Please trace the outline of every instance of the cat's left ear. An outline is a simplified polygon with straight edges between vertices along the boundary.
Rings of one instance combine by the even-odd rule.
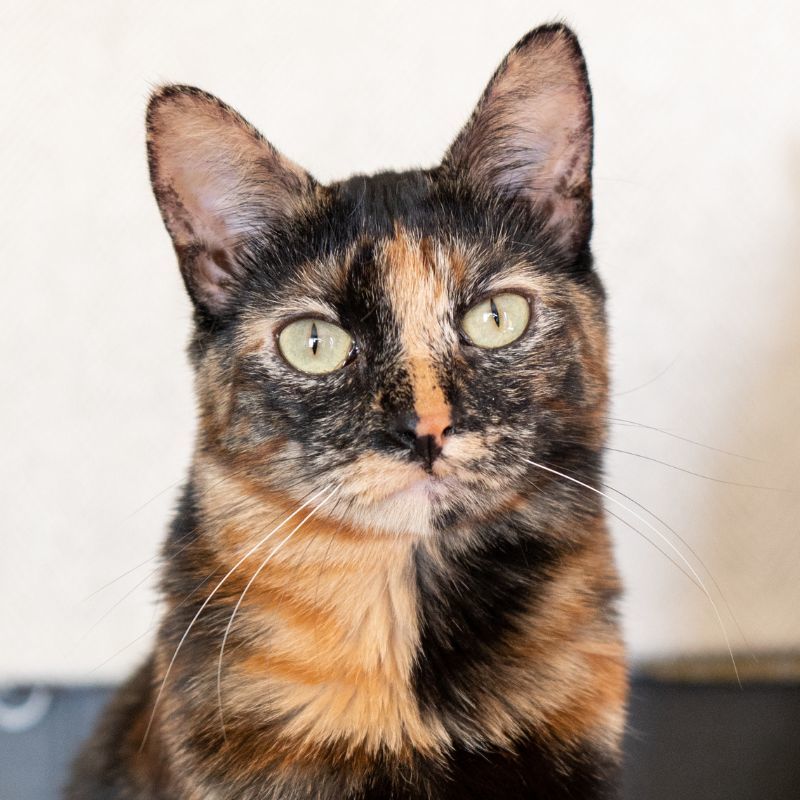
[[[575,257],[588,245],[592,226],[591,182],[593,131],[591,95],[585,62],[575,34],[564,25],[556,24],[536,28],[519,41],[497,70],[483,94],[471,118],[452,145],[443,162],[444,170],[455,170],[481,189],[530,204],[568,256]]]
[[[147,113],[147,146],[152,186],[164,221],[173,242],[187,289],[197,308],[214,318],[229,310],[242,275],[248,247],[298,210],[316,185],[308,173],[278,152],[240,115],[217,98],[193,87],[167,85],[152,96]]]

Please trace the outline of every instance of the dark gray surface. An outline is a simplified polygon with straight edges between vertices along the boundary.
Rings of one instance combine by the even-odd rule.
[[[737,687],[669,684],[640,679],[634,681],[626,763],[625,800],[800,800],[800,686],[748,685],[741,691]],[[107,695],[108,689],[62,689],[52,689],[52,705],[42,721],[30,730],[17,733],[0,732],[0,800],[56,800],[74,752],[91,729],[94,720]]]
[[[752,684],[743,687],[724,685],[686,685],[637,680],[632,687],[630,731],[626,745],[626,783],[625,800],[800,800],[800,685]]]

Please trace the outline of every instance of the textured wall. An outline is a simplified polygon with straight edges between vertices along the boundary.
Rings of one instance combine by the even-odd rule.
[[[275,144],[323,180],[378,168],[434,163],[459,128],[501,56],[530,26],[562,15],[576,27],[586,50],[597,103],[596,253],[611,296],[616,391],[614,415],[761,460],[746,460],[642,428],[615,422],[613,446],[719,479],[711,481],[628,453],[611,453],[609,482],[663,516],[713,572],[752,647],[800,646],[800,498],[798,494],[800,383],[800,132],[798,16],[791,2],[654,3],[496,2],[275,3],[5,2],[0,10],[0,79],[4,108],[0,142],[2,234],[0,450],[0,679],[117,679],[144,652],[156,613],[151,564],[188,458],[193,424],[190,376],[182,356],[190,318],[169,242],[149,192],[144,159],[142,113],[150,85],[163,81],[191,82],[218,94],[249,117]],[[636,533],[620,523],[614,526],[628,587],[626,613],[628,637],[637,656],[725,648],[724,640],[708,599]],[[724,603],[716,599],[735,648],[746,649]],[[757,490],[724,482],[773,486]]]

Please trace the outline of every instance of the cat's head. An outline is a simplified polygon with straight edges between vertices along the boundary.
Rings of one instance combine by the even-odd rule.
[[[272,147],[250,124],[219,100],[196,89],[170,85],[154,94],[148,112],[148,149],[153,187],[197,314],[192,350],[200,411],[199,452],[262,487],[300,498],[337,486],[337,513],[363,526],[392,531],[430,531],[520,500],[541,478],[528,460],[575,470],[597,458],[602,445],[607,388],[603,296],[590,256],[592,133],[591,98],[584,61],[573,33],[559,24],[531,31],[506,57],[438,168],[360,177],[324,186]]]

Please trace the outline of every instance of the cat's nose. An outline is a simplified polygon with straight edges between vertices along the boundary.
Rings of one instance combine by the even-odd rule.
[[[426,469],[430,469],[435,461],[441,454],[445,438],[453,433],[451,422],[449,414],[443,413],[419,416],[415,413],[400,413],[390,424],[390,437],[396,442],[411,452],[414,457],[422,462]]]

